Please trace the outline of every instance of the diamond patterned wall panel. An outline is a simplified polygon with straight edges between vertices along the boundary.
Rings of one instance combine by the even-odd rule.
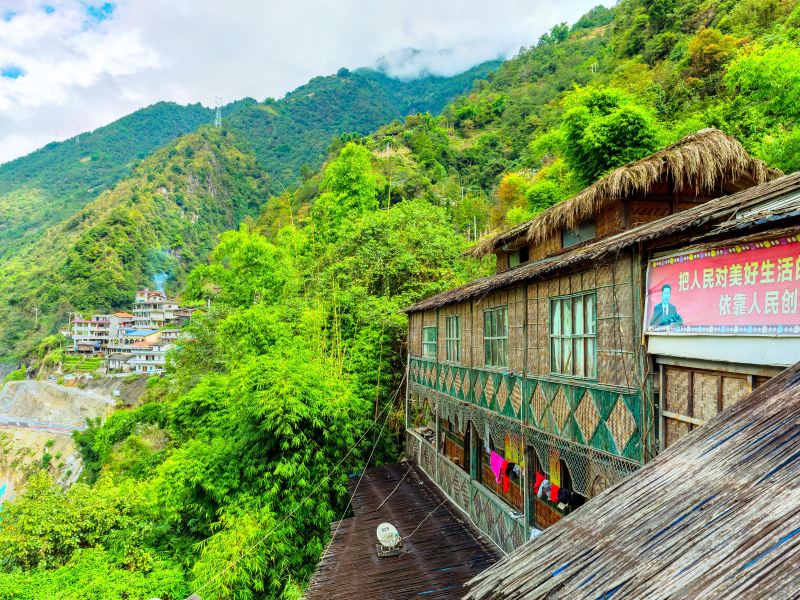
[[[623,397],[619,395],[616,403],[607,421],[608,427],[617,448],[617,453],[622,454],[624,451],[630,439],[637,430],[636,421],[625,404]]]
[[[559,386],[555,396],[551,405],[551,410],[559,433],[563,430],[570,412],[570,407],[563,386]]]
[[[575,411],[575,418],[581,434],[584,439],[583,443],[589,444],[590,443],[600,419],[600,415],[595,405],[594,400],[590,391],[586,390]]]

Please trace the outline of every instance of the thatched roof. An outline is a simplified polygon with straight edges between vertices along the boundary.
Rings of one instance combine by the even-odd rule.
[[[739,141],[714,128],[708,128],[686,136],[674,144],[650,156],[617,168],[572,198],[559,203],[544,211],[531,220],[480,242],[468,251],[469,255],[477,257],[490,253],[500,246],[516,241],[541,242],[552,232],[564,228],[573,228],[594,215],[601,209],[622,198],[634,195],[646,195],[655,184],[665,180],[673,181],[675,189],[692,189],[697,195],[717,189],[729,193],[768,181],[780,175],[779,171],[770,168],[762,161],[750,156]]]
[[[614,485],[467,584],[471,588],[464,600],[560,598],[612,598],[616,600],[647,598],[800,598],[800,463],[797,437],[800,429],[800,364],[793,366],[670,447],[636,473]]]
[[[587,245],[577,246],[555,255],[497,274],[472,281],[460,287],[430,297],[404,309],[407,313],[425,310],[483,295],[497,289],[536,279],[541,279],[563,270],[602,262],[635,245],[693,232],[697,235],[731,230],[732,228],[749,229],[760,226],[761,222],[768,218],[771,226],[776,227],[788,219],[797,220],[800,207],[800,199],[793,198],[781,204],[781,209],[762,215],[758,207],[769,200],[797,193],[800,189],[800,171],[745,190],[735,194],[718,198],[697,206],[596,241]],[[740,212],[755,211],[751,217],[733,222],[733,218]]]

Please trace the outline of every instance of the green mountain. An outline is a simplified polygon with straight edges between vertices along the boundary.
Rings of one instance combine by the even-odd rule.
[[[183,280],[186,270],[207,256],[220,232],[237,226],[243,218],[256,212],[266,194],[265,178],[252,156],[241,151],[236,145],[234,134],[208,127],[184,136],[139,163],[128,177],[90,202],[67,220],[48,229],[46,236],[37,243],[28,246],[0,264],[0,355],[28,349],[36,338],[66,324],[70,312],[128,307],[137,287],[151,282],[155,273],[167,273],[172,283]],[[34,328],[34,306],[39,310],[39,329]]]
[[[304,173],[312,173],[320,167],[333,137],[344,133],[367,135],[386,123],[420,112],[438,113],[455,97],[470,90],[476,80],[483,80],[500,65],[500,61],[489,61],[452,77],[427,76],[407,81],[396,80],[382,72],[369,69],[341,70],[335,75],[315,78],[278,100],[269,99],[262,103],[252,102],[225,119],[225,125],[238,132],[248,141],[260,164],[274,180],[270,188],[276,194],[297,182]]]
[[[274,175],[273,190],[295,183],[303,165],[315,171],[320,166],[332,137],[345,132],[368,134],[387,122],[418,111],[438,112],[454,97],[470,89],[475,79],[482,79],[501,63],[496,61],[482,64],[454,77],[425,77],[410,81],[399,81],[377,71],[362,69],[352,72],[342,69],[337,75],[315,78],[283,98],[260,103],[248,98],[230,104],[222,108],[226,124],[249,142],[263,169]],[[101,193],[129,175],[137,163],[158,148],[204,124],[213,122],[214,111],[199,104],[181,106],[174,103],[160,102],[131,114],[105,126],[62,142],[54,142],[28,155],[0,165],[0,260],[13,254],[27,243],[35,243],[47,228],[68,218]]]
[[[411,81],[398,81],[378,72],[365,69],[317,78],[278,101],[257,102],[249,98],[225,106],[222,134],[205,131],[202,136],[219,142],[202,146],[205,164],[215,162],[210,179],[185,162],[184,152],[200,151],[196,136],[178,137],[213,119],[213,111],[198,105],[155,104],[98,130],[61,143],[56,143],[0,167],[0,357],[27,351],[38,337],[66,321],[68,312],[128,307],[133,288],[151,283],[153,274],[167,271],[174,291],[188,269],[206,256],[216,235],[236,225],[246,215],[255,215],[270,193],[297,182],[305,165],[309,171],[320,166],[334,135],[369,133],[384,123],[416,110],[439,110],[456,95],[471,88],[476,78],[486,76],[498,63],[488,62],[454,77],[426,77]],[[258,185],[239,197],[237,180],[258,179]],[[228,164],[225,152],[239,152],[235,164]],[[210,204],[202,195],[206,181],[212,191]],[[40,315],[38,331],[33,330],[37,308]],[[167,148],[147,158],[155,148],[167,144]],[[156,188],[166,191],[163,199],[153,194]],[[187,211],[193,202],[202,210]],[[223,198],[213,191],[226,190]]]
[[[0,259],[11,254],[26,243],[38,239],[46,228],[66,218],[130,173],[136,162],[146,157],[155,149],[213,119],[213,111],[198,104],[185,106],[163,102],[140,110],[96,130],[59,143],[54,142],[28,155],[0,165]]]

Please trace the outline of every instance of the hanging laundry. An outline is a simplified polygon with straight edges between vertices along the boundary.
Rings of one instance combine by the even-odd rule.
[[[534,493],[538,494],[540,486],[545,479],[545,475],[541,472],[537,471],[535,475],[535,480],[533,489]]]
[[[517,477],[522,478],[522,469],[520,465],[514,463],[513,472]]]
[[[558,500],[558,493],[560,488],[557,484],[551,483],[550,489],[549,498],[551,502],[557,502]]]
[[[485,451],[488,453],[493,452],[491,451],[490,438],[490,431],[488,423],[485,424],[484,447]]]
[[[504,473],[505,466],[507,465],[507,461],[503,457],[496,453],[497,452],[492,451],[490,455],[490,466],[491,470],[495,477],[496,483],[499,485],[501,481],[501,477]]]
[[[541,484],[538,491],[537,496],[540,499],[544,497],[546,498],[549,494],[551,485],[550,480],[544,479]]]
[[[573,491],[571,494],[571,500],[570,505],[573,509],[582,506],[585,502],[585,497]]]
[[[571,491],[565,488],[560,488],[559,490],[557,499],[560,504],[569,505],[571,501],[571,497],[572,495]]]

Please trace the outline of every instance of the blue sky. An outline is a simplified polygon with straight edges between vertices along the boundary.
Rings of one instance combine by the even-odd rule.
[[[158,100],[212,104],[215,96],[222,96],[226,102],[247,96],[261,99],[281,96],[316,75],[333,73],[340,67],[371,66],[382,56],[398,76],[413,76],[423,69],[447,76],[487,59],[513,55],[520,47],[534,44],[540,35],[560,21],[572,22],[596,4],[597,0],[347,0],[230,0],[226,2],[198,0],[119,0],[112,2],[89,0],[0,0],[0,163],[29,152],[51,141],[69,138],[79,132],[93,129]]]

